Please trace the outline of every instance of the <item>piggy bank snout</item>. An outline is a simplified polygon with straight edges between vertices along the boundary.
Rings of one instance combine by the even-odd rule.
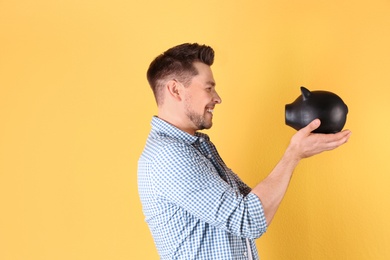
[[[301,129],[302,127],[302,121],[300,113],[302,109],[300,108],[302,107],[298,107],[293,103],[289,104],[286,104],[285,107],[285,124],[297,130]]]

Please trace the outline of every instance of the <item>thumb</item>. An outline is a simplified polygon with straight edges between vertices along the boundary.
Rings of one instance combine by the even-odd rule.
[[[320,126],[321,122],[319,119],[314,119],[314,120],[307,125],[307,126],[302,129],[306,134],[309,134]]]

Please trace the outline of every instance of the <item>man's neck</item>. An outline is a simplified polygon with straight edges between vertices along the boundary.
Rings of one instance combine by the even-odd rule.
[[[180,117],[178,116],[170,116],[174,114],[172,113],[173,114],[161,113],[160,114],[160,110],[157,116],[159,118],[181,130],[195,136],[196,130],[188,126],[192,124],[190,124],[184,120],[180,120]]]

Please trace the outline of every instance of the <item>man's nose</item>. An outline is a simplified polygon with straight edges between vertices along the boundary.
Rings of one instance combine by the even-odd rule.
[[[214,99],[215,103],[220,104],[222,103],[222,99],[221,98],[215,90],[214,97]]]

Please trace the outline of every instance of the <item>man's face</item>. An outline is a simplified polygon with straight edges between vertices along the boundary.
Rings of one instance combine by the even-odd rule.
[[[185,114],[189,120],[190,127],[194,132],[198,130],[207,129],[211,128],[212,124],[213,111],[216,104],[221,103],[221,99],[215,90],[215,81],[211,69],[208,65],[198,62],[194,63],[194,65],[198,70],[199,74],[192,78],[191,84],[185,88],[185,96],[184,98]]]

